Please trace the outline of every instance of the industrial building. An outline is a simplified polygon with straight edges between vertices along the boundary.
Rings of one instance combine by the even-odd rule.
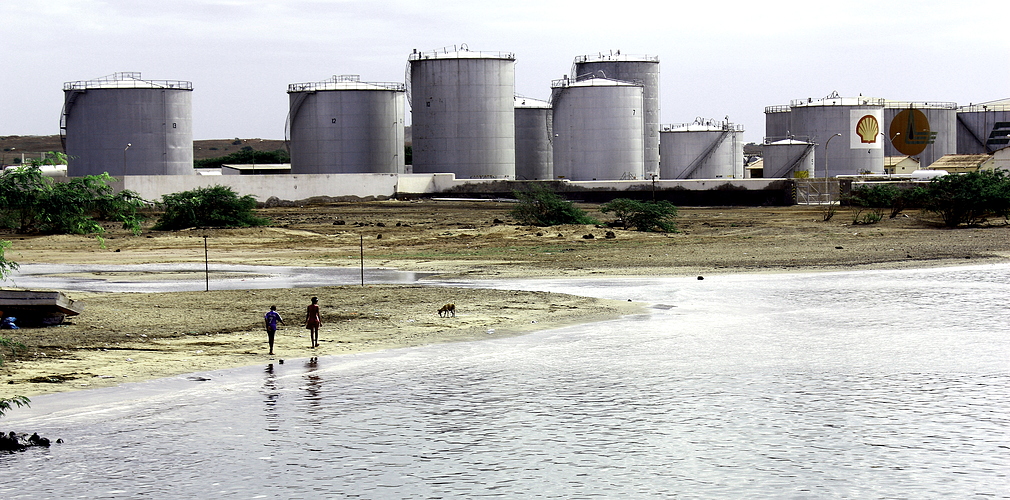
[[[551,106],[549,102],[521,96],[516,96],[515,101],[516,172],[515,179],[520,180],[548,180],[554,178],[553,170],[553,115]]]
[[[957,147],[956,117],[958,104],[951,102],[911,102],[886,100],[884,112],[885,157],[902,155],[916,157],[921,165],[929,165],[944,155],[955,154]]]
[[[359,75],[341,75],[319,82],[290,84],[288,88],[289,108],[286,130],[286,139],[291,157],[291,172],[297,174],[352,173],[402,173],[404,169],[404,107],[405,85],[400,83],[381,83],[361,82]]]
[[[644,178],[650,178],[654,175],[659,175],[660,165],[660,63],[659,56],[622,54],[619,50],[592,55],[582,55],[575,58],[570,79],[581,80],[588,76],[637,83],[643,86],[644,134]]]
[[[783,139],[778,141],[766,142],[763,146],[763,167],[762,176],[768,178],[809,178],[814,177],[815,159],[815,144],[804,140],[794,139]]]
[[[552,82],[554,173],[555,177],[579,181],[604,180],[645,180],[644,143],[644,88],[638,83],[590,76],[577,82],[566,77]]]
[[[989,154],[1006,147],[1010,144],[1010,99],[1000,100],[968,105],[957,109],[957,154]]]
[[[413,173],[448,172],[465,179],[514,179],[516,174],[514,88],[515,55],[510,53],[470,51],[464,44],[426,52],[415,51],[409,55],[407,83],[412,116]]]
[[[729,122],[698,118],[691,123],[660,126],[661,163],[660,179],[697,179],[744,178],[743,126]]]
[[[173,80],[144,80],[139,72],[120,72],[92,80],[68,82],[64,84],[64,103],[61,115],[60,128],[65,152],[69,155],[68,175],[74,177],[107,173],[114,176],[133,175],[178,175],[193,174],[192,82]]]

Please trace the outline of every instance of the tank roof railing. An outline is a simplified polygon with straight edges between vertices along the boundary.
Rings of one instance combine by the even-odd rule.
[[[594,72],[581,75],[576,78],[570,78],[567,76],[557,79],[551,81],[551,89],[567,87],[571,86],[576,83],[594,80],[603,80],[620,84],[631,85],[642,87],[644,87],[644,82],[637,80],[621,80],[599,75]],[[603,73],[601,70],[599,73]]]
[[[405,91],[406,87],[404,83],[394,82],[360,82],[360,75],[334,75],[329,79],[319,82],[294,83],[288,85],[288,93],[305,92],[313,92],[323,90],[380,90]]]
[[[885,103],[885,107],[890,108],[920,108],[943,109],[957,109],[958,107],[957,103],[953,102],[923,101],[895,101],[887,100]]]
[[[142,80],[140,72],[117,72],[115,73],[91,80],[68,82],[64,82],[64,90],[110,89],[121,88],[127,89],[134,88],[163,88],[172,89],[193,90],[192,82],[188,81],[168,80]]]
[[[791,106],[787,105],[775,105],[773,106],[767,106],[763,109],[765,113],[776,113],[787,112],[791,111]]]
[[[885,106],[886,100],[882,98],[877,98],[858,96],[860,97],[841,97],[834,93],[828,97],[815,99],[811,98],[791,100],[790,107],[817,106],[855,106],[859,105],[876,106]]]
[[[741,124],[735,124],[725,120],[708,119],[697,117],[694,122],[688,123],[670,124],[660,125],[660,131],[664,132],[681,131],[690,131],[690,128],[699,126],[722,131],[726,131],[743,132],[745,127]]]
[[[612,51],[605,53],[601,52],[595,55],[584,55],[576,56],[574,62],[577,64],[590,62],[613,61],[628,61],[651,62],[659,62],[659,56],[642,55],[622,54],[620,50]]]
[[[515,53],[509,52],[470,51],[466,43],[458,45],[453,45],[427,51],[418,51],[416,48],[408,57],[408,61],[413,61],[429,59],[458,58],[479,58],[515,60]]]
[[[785,140],[795,140],[793,141],[808,143],[813,144],[812,138],[810,136],[798,135],[790,135],[786,136],[772,136],[764,137],[762,144],[766,144],[765,145]]]
[[[959,112],[974,112],[997,111],[997,112],[1010,111],[1010,99],[991,101],[986,103],[970,104],[966,106],[963,106],[958,109]]]

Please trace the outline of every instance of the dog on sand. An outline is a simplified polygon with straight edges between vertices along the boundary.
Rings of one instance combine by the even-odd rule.
[[[452,317],[455,317],[455,306],[452,302],[444,305],[437,311],[440,317],[447,317],[451,314]]]

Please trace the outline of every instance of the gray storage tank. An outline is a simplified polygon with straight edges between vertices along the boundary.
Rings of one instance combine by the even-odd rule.
[[[815,166],[816,176],[824,176],[826,171],[828,177],[869,173],[884,174],[884,151],[885,131],[883,121],[883,99],[863,97],[846,98],[833,94],[825,98],[795,100],[790,103],[792,133],[799,137],[809,137],[810,141],[816,143]]]
[[[764,137],[773,140],[777,140],[787,138],[792,135],[791,124],[791,108],[787,105],[779,105],[775,106],[769,106],[765,107],[765,132]]]
[[[661,179],[695,179],[744,178],[743,127],[726,121],[720,121],[698,118],[692,123],[661,126]]]
[[[139,72],[121,72],[92,80],[68,82],[64,83],[64,101],[60,127],[64,150],[69,157],[67,174],[73,177],[108,173],[113,176],[134,175],[177,175],[194,174],[192,120],[192,83],[187,81],[165,80],[143,80]]]
[[[469,51],[466,45],[410,54],[408,62],[408,97],[411,106],[412,122],[413,173],[451,172],[460,178],[488,178],[511,179],[515,177],[514,54]]]
[[[809,178],[813,177],[815,161],[815,144],[807,141],[796,139],[784,139],[776,141],[763,143],[763,159],[764,169],[762,177],[769,178]]]
[[[898,156],[910,156],[918,158],[920,165],[927,166],[946,154],[955,154],[957,149],[957,104],[952,102],[910,102],[889,100],[885,102],[884,116],[885,126],[883,130],[886,134],[885,149],[885,157]]]
[[[973,104],[959,108],[956,115],[957,123],[957,154],[989,154],[1010,145],[1010,99],[1004,99],[977,104]]]
[[[404,84],[361,82],[358,75],[340,75],[321,82],[289,84],[289,113],[287,123],[287,137],[291,160],[291,174],[353,173],[404,173]]]
[[[516,180],[546,180],[553,179],[553,173],[552,108],[549,102],[526,97],[519,96],[515,97],[516,170]]]
[[[554,174],[556,178],[565,178],[577,181],[606,180],[632,180],[645,178],[644,159],[644,145],[643,88],[641,84],[602,78],[590,78],[576,82],[566,77],[552,82],[552,93],[554,144]]]
[[[601,53],[594,55],[584,55],[575,57],[571,78],[578,80],[588,75],[616,80],[640,83],[643,87],[645,176],[650,179],[653,174],[659,175],[660,165],[660,62],[658,56],[621,54],[619,51],[607,53]]]

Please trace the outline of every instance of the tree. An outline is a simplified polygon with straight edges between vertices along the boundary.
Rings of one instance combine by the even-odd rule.
[[[113,180],[107,173],[76,178],[63,182],[57,182],[43,175],[39,163],[7,170],[0,174],[0,226],[13,228],[22,233],[89,234],[101,234],[105,231],[95,220],[109,220],[122,223],[123,227],[139,234],[143,217],[137,212],[145,203],[137,194],[130,191],[115,192],[108,183]]]
[[[598,221],[589,216],[585,211],[574,206],[574,203],[563,199],[547,187],[541,184],[531,184],[527,192],[513,191],[514,195],[518,200],[518,204],[510,211],[510,215],[521,224],[525,224],[541,226],[549,226],[565,224],[597,224]]]
[[[30,400],[28,397],[16,395],[10,398],[0,398],[0,417],[4,416],[9,411],[15,407],[30,407]]]
[[[653,231],[658,229],[663,232],[676,232],[676,226],[673,220],[677,215],[677,208],[669,202],[664,200],[652,202],[645,202],[622,198],[618,198],[604,204],[599,208],[602,213],[613,212],[622,222],[625,228],[634,227],[639,231]]]
[[[1010,213],[1010,178],[1004,170],[992,170],[957,174],[950,174],[932,179],[924,195],[923,208],[940,216],[946,226],[955,227],[961,224],[976,225],[986,221],[989,217],[998,216],[1006,218]]]
[[[253,210],[256,206],[256,199],[250,195],[240,197],[229,187],[217,185],[218,186],[197,188],[193,190],[163,195],[160,205],[164,210],[164,214],[160,217],[153,228],[157,230],[174,230],[195,227],[249,227],[269,224],[269,220],[255,216]]]

